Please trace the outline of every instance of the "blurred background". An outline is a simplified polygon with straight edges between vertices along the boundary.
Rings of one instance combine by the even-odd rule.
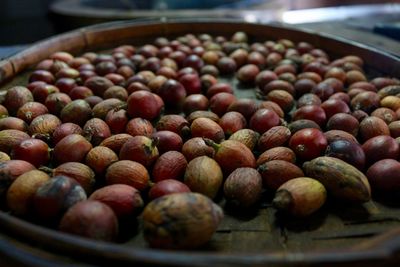
[[[365,33],[382,34],[391,40],[400,39],[400,0],[394,1],[374,0],[316,0],[312,1],[296,0],[190,0],[183,1],[172,0],[0,0],[0,44],[2,51],[11,47],[28,44],[56,34],[84,26],[96,23],[117,20],[167,17],[168,18],[200,17],[219,18],[233,18],[253,22],[267,23],[272,22],[286,23],[301,27],[339,35],[352,39],[360,38],[353,31],[360,31]],[[398,46],[398,42],[393,44]]]

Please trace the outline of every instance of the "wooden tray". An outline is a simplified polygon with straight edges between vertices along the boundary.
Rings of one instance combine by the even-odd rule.
[[[12,216],[4,212],[0,212],[0,254],[3,262],[13,266],[47,266],[77,264],[85,266],[91,264],[108,266],[112,264],[142,266],[347,266],[358,264],[365,266],[390,266],[399,262],[400,238],[400,208],[396,205],[371,201],[362,206],[350,206],[330,201],[323,209],[307,219],[298,219],[284,218],[266,203],[256,210],[241,215],[227,209],[225,218],[208,246],[200,251],[163,251],[146,248],[140,229],[122,244],[103,243],[73,236],[35,225]],[[0,79],[1,89],[5,90],[13,85],[26,83],[30,67],[54,52],[61,50],[77,54],[87,51],[99,50],[114,47],[119,44],[131,44],[138,45],[153,41],[158,36],[174,37],[187,33],[206,33],[229,36],[238,31],[246,31],[253,41],[260,40],[287,38],[296,42],[306,41],[326,50],[333,58],[349,54],[357,55],[365,59],[367,71],[370,75],[400,76],[400,59],[388,54],[366,46],[325,35],[301,31],[279,26],[253,24],[223,20],[203,21],[172,20],[174,21],[132,21],[102,24],[77,30],[36,43],[26,50],[0,62]],[[237,92],[248,97],[255,96],[254,90],[244,90],[236,88]],[[133,223],[132,228],[134,233],[136,228]]]

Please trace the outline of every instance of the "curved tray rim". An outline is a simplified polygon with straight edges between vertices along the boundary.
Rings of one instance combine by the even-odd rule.
[[[357,263],[366,262],[371,263],[389,259],[396,251],[400,244],[400,228],[394,229],[371,239],[359,246],[348,249],[327,250],[299,253],[288,252],[240,253],[235,254],[198,251],[168,251],[156,249],[133,248],[121,245],[93,240],[67,234],[30,223],[0,211],[0,224],[3,230],[32,244],[38,244],[53,251],[70,256],[77,256],[90,262],[103,261],[123,264],[132,263],[139,263],[154,266],[206,266],[264,266],[283,263],[296,265],[303,264],[328,264],[332,265],[336,263]],[[4,247],[0,245],[0,254],[4,254]]]

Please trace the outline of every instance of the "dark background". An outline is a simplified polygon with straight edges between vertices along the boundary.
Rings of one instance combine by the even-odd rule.
[[[20,44],[28,44],[67,30],[67,28],[63,28],[57,27],[60,21],[57,23],[57,17],[49,13],[49,6],[56,0],[0,0],[0,46],[6,46]],[[400,0],[393,1],[375,0],[317,0],[313,1],[295,0],[278,0],[284,3],[287,10],[339,5],[366,3],[400,2]],[[178,1],[170,0],[171,2],[183,4],[187,7],[193,7],[195,3],[202,3],[204,9],[211,6],[206,6],[219,1],[216,0],[185,0]],[[125,3],[129,3],[129,0],[98,0],[98,3],[102,3],[106,5],[112,5]],[[243,0],[218,0],[222,3],[229,4],[235,2],[248,3]],[[145,4],[157,0],[143,0],[141,4]],[[81,0],[82,3],[90,1],[95,3],[95,0]],[[250,4],[258,0],[247,0]],[[69,30],[75,27],[71,27]]]
[[[48,6],[54,0],[0,0],[0,45],[22,44],[42,39],[55,33],[53,25],[48,14]]]

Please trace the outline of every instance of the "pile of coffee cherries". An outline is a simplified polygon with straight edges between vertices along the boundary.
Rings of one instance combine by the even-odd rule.
[[[274,194],[273,206],[293,216],[306,216],[320,209],[328,198],[358,203],[369,201],[372,193],[396,194],[400,189],[399,138],[400,134],[400,81],[391,77],[369,77],[365,72],[363,59],[355,55],[333,58],[323,50],[305,42],[295,43],[287,39],[252,42],[245,32],[236,32],[230,37],[188,34],[174,38],[157,37],[153,43],[138,46],[121,45],[108,52],[88,52],[76,57],[66,52],[57,52],[37,64],[26,84],[9,88],[0,107],[0,195],[3,199],[2,210],[24,219],[69,233],[104,241],[119,241],[124,234],[120,224],[138,217],[146,239],[153,248],[190,248],[202,246],[210,239],[223,218],[223,207],[216,204],[223,198],[230,204],[243,209],[259,205],[265,189]]]

